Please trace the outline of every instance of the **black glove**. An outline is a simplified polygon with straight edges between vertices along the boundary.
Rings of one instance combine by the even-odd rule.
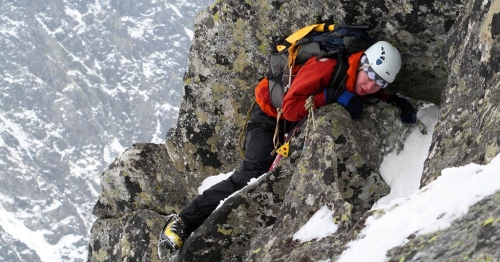
[[[417,113],[413,106],[407,99],[400,97],[396,95],[392,95],[385,101],[395,106],[401,110],[401,112],[400,117],[402,122],[406,124],[415,124],[416,122],[416,113]]]
[[[354,94],[349,92],[344,89],[335,90],[332,88],[326,88],[324,92],[325,92],[325,102],[328,104],[333,102],[337,102],[346,108],[350,114],[353,120],[360,120],[362,113],[362,104],[359,98]]]

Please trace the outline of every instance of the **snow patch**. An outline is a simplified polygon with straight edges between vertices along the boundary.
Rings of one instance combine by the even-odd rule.
[[[293,240],[299,240],[301,243],[310,241],[314,239],[320,240],[337,232],[338,226],[334,222],[334,211],[330,210],[327,206],[322,206],[309,220],[309,221],[300,228],[293,236]],[[316,230],[320,228],[323,230]]]
[[[226,173],[224,173],[214,176],[207,177],[202,183],[200,187],[198,189],[198,193],[199,195],[203,194],[204,191],[214,185],[230,177],[234,172],[234,169],[233,171]]]
[[[114,138],[112,142],[108,145],[104,147],[103,152],[103,158],[105,162],[109,165],[110,163],[114,161],[115,156],[117,156],[124,152],[126,148],[120,144],[119,140],[116,138]]]
[[[185,27],[184,28],[185,33],[189,36],[190,40],[192,40],[194,36],[194,32],[191,30]]]
[[[349,248],[343,253],[339,261],[367,261],[374,262],[386,260],[386,254],[389,249],[405,244],[408,237],[412,234],[420,235],[446,229],[457,219],[466,214],[471,206],[488,196],[493,194],[500,189],[500,177],[497,172],[500,168],[500,153],[488,164],[483,166],[472,164],[460,167],[449,168],[442,170],[440,177],[408,198],[394,201],[392,206],[385,208],[385,214],[381,216],[372,216],[367,219],[366,226],[360,233],[357,240],[348,243]]]
[[[171,4],[167,4],[167,8],[168,7],[174,11],[179,18],[182,18],[183,16],[182,14],[177,7]]]
[[[392,152],[386,155],[380,167],[380,173],[384,180],[391,188],[390,194],[381,198],[374,206],[374,208],[389,204],[393,200],[398,198],[407,197],[419,189],[421,176],[424,166],[424,162],[427,157],[430,145],[432,141],[432,136],[439,114],[439,109],[436,105],[430,104],[426,104],[417,112],[417,117],[427,128],[427,132],[424,136],[416,126],[404,143],[404,148],[400,153]]]

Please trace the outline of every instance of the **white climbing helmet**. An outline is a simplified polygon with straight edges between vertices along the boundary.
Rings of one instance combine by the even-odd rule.
[[[379,76],[389,83],[393,82],[400,69],[401,65],[401,57],[399,51],[393,46],[389,43],[385,41],[379,41],[368,48],[364,53],[367,57],[371,67],[377,74]]]

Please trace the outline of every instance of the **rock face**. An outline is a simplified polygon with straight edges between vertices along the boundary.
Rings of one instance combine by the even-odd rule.
[[[89,249],[89,254],[92,254],[91,261],[155,261],[157,249],[157,241],[154,240],[158,229],[162,227],[164,223],[164,216],[150,210],[141,210],[139,211],[131,212],[119,217],[107,219],[101,219],[95,222],[92,232],[92,244]],[[108,232],[114,232],[111,234]]]
[[[186,176],[175,169],[164,145],[152,144],[136,144],[128,149],[112,163],[102,176],[103,183],[102,192],[94,208],[93,213],[100,217],[114,217],[121,216],[125,213],[143,209],[150,209],[162,213],[179,212],[181,207],[189,203],[188,201],[194,197],[197,192],[196,187],[191,185],[198,185],[200,181],[191,176]],[[176,203],[172,205],[168,205],[168,203]]]
[[[110,261],[136,258],[140,261],[158,261],[155,249],[161,225],[155,221],[160,215],[180,208],[195,196],[194,190],[202,178],[234,169],[239,161],[237,140],[253,95],[253,87],[266,70],[265,64],[269,43],[304,25],[331,18],[340,23],[367,23],[376,27],[373,34],[394,43],[402,52],[404,65],[401,76],[392,88],[415,99],[439,103],[443,108],[423,179],[423,184],[439,175],[439,170],[450,165],[463,165],[484,155],[483,161],[498,154],[498,133],[495,120],[498,115],[498,77],[495,70],[498,42],[493,24],[497,22],[499,0],[491,2],[426,1],[398,2],[381,1],[377,5],[360,2],[334,1],[254,1],[250,2],[218,1],[197,16],[194,40],[185,77],[184,96],[177,126],[168,133],[166,145],[135,145],[116,160],[102,176],[103,192],[93,212],[101,218],[94,224],[89,247],[89,261]],[[335,105],[326,106],[315,112],[315,121],[309,123],[307,139],[304,131],[292,147],[294,151],[282,166],[227,201],[189,238],[184,247],[171,261],[302,261],[335,260],[362,228],[373,203],[390,190],[378,173],[378,168],[385,154],[402,149],[402,143],[413,127],[402,126],[396,108],[377,105],[366,105],[362,121],[353,122],[342,107]],[[475,258],[499,258],[486,227],[493,227],[498,232],[498,221],[488,219],[500,216],[493,204],[497,195],[473,206],[469,215],[458,222],[437,241],[426,235],[414,239],[401,248],[392,250],[388,255],[391,262],[406,257],[420,261],[415,252],[423,246],[440,254],[440,261],[456,257],[451,249],[458,246],[437,247],[444,241],[462,242],[457,238],[468,237],[467,247],[475,244],[481,251]],[[323,205],[334,211],[338,232],[311,245],[293,240],[293,234]],[[463,130],[475,123],[483,125],[468,145],[469,151],[461,150],[469,135],[448,134],[450,129]],[[130,226],[136,221],[139,231]],[[472,57],[466,47],[475,50]],[[464,88],[471,82],[475,88]],[[473,224],[482,224],[466,231]],[[472,237],[478,231],[480,236]]]
[[[500,3],[496,1],[480,2],[468,1],[449,34],[445,44],[446,56],[448,61],[450,73],[447,87],[443,93],[441,109],[441,121],[437,124],[433,138],[433,141],[422,181],[423,186],[432,181],[438,176],[441,169],[450,166],[457,166],[472,162],[479,164],[487,163],[500,152],[500,90],[499,86],[500,56]]]

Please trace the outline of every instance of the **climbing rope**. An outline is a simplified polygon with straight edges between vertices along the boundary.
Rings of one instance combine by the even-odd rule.
[[[238,142],[238,149],[242,158],[243,160],[244,158],[244,152],[242,148],[242,143],[247,127],[251,114],[253,107],[256,102],[255,99],[254,101],[247,112],[245,123],[241,132],[240,135]]]
[[[271,155],[274,155],[278,149],[280,145],[279,136],[279,121],[282,114],[282,110],[281,108],[277,108],[277,110],[276,125],[275,130],[273,138],[274,149],[271,153]]]
[[[309,124],[310,119],[311,121],[313,126],[313,130],[317,128],[316,127],[314,116],[314,96],[312,95],[306,99],[305,108],[307,112],[308,110],[308,117],[306,127],[305,141],[306,140],[308,136]]]

